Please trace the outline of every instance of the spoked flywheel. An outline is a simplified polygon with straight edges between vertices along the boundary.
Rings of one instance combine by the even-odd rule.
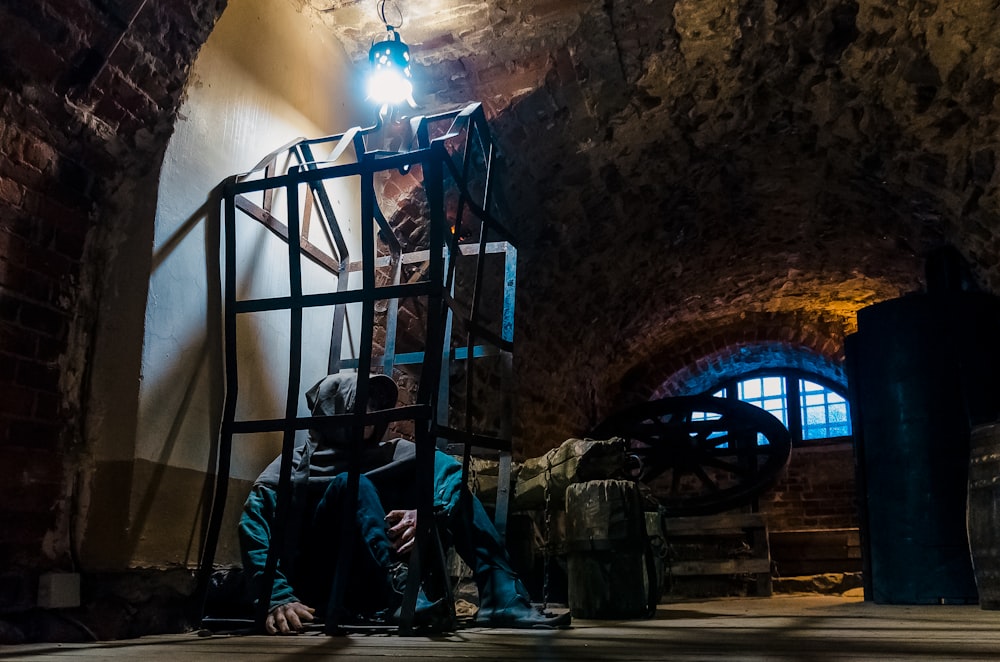
[[[720,512],[748,504],[774,481],[789,459],[791,448],[790,433],[778,419],[764,410],[744,402],[708,396],[683,396],[646,402],[613,415],[600,424],[590,435],[597,439],[623,437],[626,443],[632,477],[648,485],[663,507],[667,516],[705,515]]]

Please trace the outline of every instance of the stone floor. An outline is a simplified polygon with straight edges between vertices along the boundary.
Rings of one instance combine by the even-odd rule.
[[[493,660],[669,660],[673,662],[727,660],[877,661],[908,660],[1000,660],[1000,612],[982,610],[977,606],[890,606],[867,603],[858,598],[786,594],[778,597],[677,602],[661,605],[655,619],[628,621],[576,621],[570,630],[532,631],[464,629],[450,635],[427,637],[403,637],[383,635],[355,635],[328,637],[318,633],[287,637],[200,635],[196,633],[147,637],[135,640],[86,644],[44,644],[0,647],[0,660],[142,660],[151,662],[186,659],[250,662],[288,660],[299,657],[321,657],[333,659],[392,658],[399,660],[458,659]]]

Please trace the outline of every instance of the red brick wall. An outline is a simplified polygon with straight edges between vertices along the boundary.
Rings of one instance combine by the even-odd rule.
[[[761,511],[766,513],[769,529],[776,531],[791,530],[853,528],[858,526],[853,455],[851,444],[835,444],[822,446],[794,448],[789,464],[777,483],[760,498]]]
[[[64,465],[74,466],[73,454],[79,443],[88,338],[94,305],[110,247],[104,242],[115,215],[115,200],[120,182],[156,167],[166,143],[190,63],[226,3],[222,0],[206,3],[170,1],[93,3],[85,0],[11,2],[0,5],[0,21],[5,35],[0,44],[0,500],[4,505],[0,520],[0,566],[66,564],[68,552],[65,516],[74,478],[64,475]]]

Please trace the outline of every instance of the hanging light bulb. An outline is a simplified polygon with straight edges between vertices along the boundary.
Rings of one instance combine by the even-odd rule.
[[[385,0],[380,0],[378,6],[379,16],[386,28],[388,35],[386,39],[373,43],[369,52],[370,71],[368,82],[368,97],[381,106],[383,115],[387,107],[398,105],[405,101],[412,107],[417,107],[413,97],[412,73],[410,63],[410,49],[397,32],[398,25],[389,24],[385,14]],[[396,6],[400,25],[402,21],[402,14]]]
[[[414,107],[412,77],[409,47],[403,42],[393,26],[387,26],[390,38],[373,44],[368,55],[371,68],[368,84],[368,97],[380,105],[397,105],[405,101]]]

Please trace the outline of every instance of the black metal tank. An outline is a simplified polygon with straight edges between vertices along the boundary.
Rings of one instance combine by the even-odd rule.
[[[1000,402],[1000,299],[980,292],[941,291],[911,295],[870,306],[858,311],[858,331],[847,339],[847,364],[851,392],[864,560],[866,599],[885,604],[975,603],[977,595],[966,530],[966,503],[971,426],[996,420]]]

